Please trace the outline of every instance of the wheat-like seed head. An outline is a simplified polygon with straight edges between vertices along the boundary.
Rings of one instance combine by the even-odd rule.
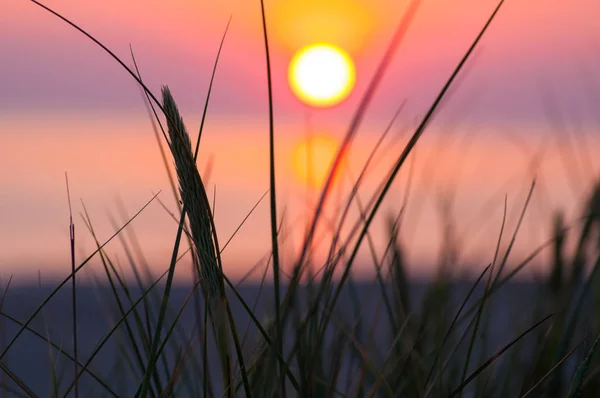
[[[171,149],[174,159],[179,182],[182,201],[187,207],[188,214],[193,241],[200,262],[201,282],[205,290],[208,300],[215,304],[219,295],[219,272],[214,244],[212,238],[211,224],[210,220],[211,212],[206,196],[201,178],[195,163],[190,139],[177,107],[168,87],[163,85],[162,89],[163,105],[167,118],[168,132],[171,142]]]

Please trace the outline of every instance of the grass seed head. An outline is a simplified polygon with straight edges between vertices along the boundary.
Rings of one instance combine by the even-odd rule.
[[[180,188],[181,197],[183,202],[187,207],[191,233],[200,264],[201,281],[208,299],[214,304],[217,303],[219,286],[219,272],[214,244],[212,239],[211,220],[212,215],[201,178],[195,163],[190,139],[175,102],[168,87],[162,86],[163,105],[167,118],[168,132],[171,143],[171,150],[173,155]]]

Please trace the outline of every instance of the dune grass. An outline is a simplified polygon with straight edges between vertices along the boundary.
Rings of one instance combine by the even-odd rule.
[[[279,250],[285,214],[278,216],[275,170],[275,137],[267,17],[262,0],[261,5],[268,82],[270,178],[269,194],[270,208],[271,249],[256,298],[250,302],[224,272],[221,256],[233,236],[220,246],[210,200],[205,185],[208,176],[201,174],[196,163],[218,59],[217,54],[195,147],[168,86],[163,87],[160,99],[146,87],[132,51],[134,70],[86,31],[41,3],[30,0],[91,39],[122,66],[141,87],[174,196],[179,214],[170,214],[178,225],[170,263],[159,277],[153,275],[143,257],[130,224],[158,195],[153,197],[130,218],[123,213],[123,223],[111,220],[116,232],[103,242],[96,234],[84,204],[82,221],[96,243],[96,250],[76,267],[72,250],[72,271],[24,322],[0,310],[1,317],[19,327],[0,355],[0,370],[10,382],[2,381],[2,390],[15,396],[38,396],[7,364],[6,355],[25,332],[46,343],[51,350],[51,396],[60,396],[211,397],[215,396],[300,397],[439,397],[594,396],[600,385],[600,360],[596,354],[600,325],[593,319],[582,322],[582,318],[597,313],[600,260],[598,237],[600,222],[600,184],[591,193],[581,218],[569,226],[559,212],[554,221],[554,231],[548,242],[506,273],[507,263],[536,183],[532,184],[506,251],[499,253],[505,225],[501,224],[496,252],[490,254],[490,263],[467,289],[458,289],[444,262],[437,277],[430,282],[420,303],[413,302],[400,233],[408,192],[398,214],[388,214],[388,240],[383,254],[377,252],[369,229],[395,179],[422,136],[503,5],[501,0],[438,94],[375,193],[365,203],[357,194],[382,141],[378,142],[355,182],[337,220],[329,221],[322,214],[341,155],[349,147],[394,54],[418,11],[419,0],[411,1],[353,117],[322,190],[291,275],[283,274]],[[89,355],[78,353],[76,342],[71,354],[64,344],[37,330],[31,323],[63,286],[72,281],[73,324],[77,326],[76,274],[97,255],[105,273],[99,280],[110,287],[107,297],[109,330]],[[527,324],[515,323],[513,335],[502,336],[502,341],[489,341],[496,295],[547,246],[553,250],[551,269],[546,279],[532,286],[539,291],[535,314]],[[175,307],[170,298],[176,266],[184,256],[190,256],[196,277],[184,302]],[[364,240],[369,246],[375,274],[368,293],[362,292],[352,268]],[[326,263],[313,265],[310,252],[318,225],[326,224],[333,234]],[[105,374],[95,369],[92,362],[110,341],[118,342],[117,375]],[[118,237],[135,278],[136,287],[128,286],[123,271],[104,247]],[[258,304],[269,268],[274,279],[268,317],[259,316]],[[195,318],[192,332],[180,325],[187,307],[192,305]],[[356,205],[361,215],[342,236],[350,207]],[[361,301],[376,295],[376,312],[365,313]],[[73,365],[73,374],[58,368],[54,355]],[[235,304],[249,321],[243,327],[232,313]],[[573,236],[578,241],[570,252],[564,241]],[[89,379],[89,391],[80,389],[83,375]],[[122,386],[119,373],[136,382]],[[74,225],[71,218],[71,248],[74,249]],[[169,170],[172,157],[177,178]],[[77,341],[77,328],[73,327],[73,341]],[[591,263],[591,274],[584,273]]]

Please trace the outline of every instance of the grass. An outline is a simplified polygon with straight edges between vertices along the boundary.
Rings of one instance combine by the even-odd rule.
[[[50,395],[164,397],[171,396],[342,397],[567,396],[594,396],[599,387],[600,360],[596,354],[600,330],[597,320],[584,318],[598,310],[600,258],[597,236],[600,224],[600,184],[592,190],[581,218],[566,226],[562,212],[557,214],[549,241],[509,271],[506,267],[536,184],[532,183],[507,249],[501,254],[507,208],[506,201],[496,249],[479,278],[461,290],[447,269],[456,261],[449,228],[438,276],[429,282],[419,304],[413,300],[400,233],[409,191],[397,213],[387,214],[388,239],[384,253],[378,253],[369,229],[391,187],[437,112],[460,79],[461,72],[504,5],[501,0],[439,92],[377,190],[366,202],[357,195],[382,141],[401,110],[402,105],[370,155],[335,221],[325,218],[323,213],[341,157],[351,144],[390,63],[418,11],[420,2],[411,0],[355,112],[323,188],[290,276],[283,273],[280,254],[285,212],[278,216],[275,158],[275,131],[266,11],[261,1],[268,87],[270,187],[261,200],[269,194],[271,246],[263,278],[253,297],[248,298],[243,286],[234,284],[225,273],[221,256],[233,236],[221,247],[214,219],[214,207],[205,188],[209,175],[199,173],[197,158],[215,74],[226,31],[219,46],[195,147],[168,86],[163,86],[160,99],[144,83],[132,49],[133,70],[93,36],[46,5],[31,1],[85,35],[121,65],[141,87],[179,212],[171,215],[178,226],[169,265],[159,278],[151,274],[130,224],[158,195],[154,196],[131,217],[122,214],[123,223],[111,218],[116,232],[104,242],[97,236],[84,204],[82,220],[95,242],[96,250],[76,267],[74,224],[70,219],[72,273],[50,293],[25,321],[18,320],[1,308],[9,283],[0,301],[0,315],[17,328],[0,354],[1,390],[16,396],[37,396],[32,386],[10,368],[7,356],[25,333],[47,344],[51,352]],[[532,319],[527,323],[514,322],[512,334],[490,339],[499,295],[510,286],[510,281],[547,247],[553,249],[549,275],[539,283],[531,285],[538,297]],[[100,258],[104,274],[97,279],[109,287],[103,300],[111,305],[107,312],[109,328],[90,353],[78,352],[76,274],[96,256]],[[54,340],[48,329],[42,334],[33,322],[69,280],[72,284],[73,350]],[[175,269],[186,255],[192,259],[195,279],[183,302],[172,299]],[[357,253],[366,240],[376,275],[367,292],[352,272]],[[315,265],[311,252],[320,225],[327,227],[332,235],[327,262]],[[135,278],[135,287],[128,285],[119,263],[104,248],[114,238],[119,238]],[[116,345],[116,375],[95,369],[94,361],[113,341]],[[259,310],[268,269],[273,273],[272,300],[265,315]],[[348,221],[350,207],[357,205],[361,217]],[[59,366],[59,359],[73,366],[72,375]],[[373,313],[365,313],[364,301],[375,303]],[[182,320],[191,315],[194,319],[191,331]],[[575,248],[567,249],[567,238],[576,239]],[[170,157],[174,161],[177,178],[169,170]],[[341,234],[345,223],[352,223],[348,234]],[[239,318],[248,319],[244,329]]]

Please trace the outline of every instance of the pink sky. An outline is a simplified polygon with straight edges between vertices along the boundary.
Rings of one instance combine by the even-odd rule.
[[[491,258],[501,219],[504,192],[508,195],[511,232],[529,183],[528,162],[544,142],[550,143],[537,174],[541,181],[518,243],[515,261],[548,236],[552,211],[562,206],[571,218],[577,216],[578,202],[598,169],[593,154],[599,150],[597,104],[600,97],[600,33],[594,25],[600,6],[593,0],[571,2],[534,0],[526,3],[508,1],[489,31],[470,71],[417,148],[414,189],[404,232],[413,274],[430,273],[421,266],[436,261],[441,229],[435,200],[440,189],[456,186],[455,216],[460,231],[474,219],[476,239],[465,239],[464,263],[485,265]],[[32,274],[41,268],[44,275],[66,275],[68,266],[68,214],[63,172],[68,171],[76,213],[82,210],[80,198],[85,202],[102,239],[112,232],[106,212],[116,213],[115,197],[119,196],[131,214],[156,192],[173,211],[174,203],[140,94],[133,80],[102,51],[71,28],[28,1],[8,0],[0,17],[0,218],[0,276]],[[157,91],[161,84],[169,84],[194,137],[216,51],[229,15],[233,18],[218,71],[199,163],[201,170],[210,154],[215,161],[210,187],[217,186],[216,218],[222,242],[226,240],[268,186],[268,134],[265,67],[259,2],[233,0],[216,3],[111,0],[99,3],[52,1],[45,3],[84,27],[130,63],[128,54],[130,42],[149,87]],[[280,214],[286,204],[291,219],[302,225],[304,191],[290,161],[292,149],[304,133],[306,109],[291,95],[286,82],[287,63],[297,48],[314,40],[329,40],[347,49],[357,63],[357,88],[347,101],[332,109],[309,110],[314,129],[341,138],[402,11],[402,3],[389,1],[360,1],[340,8],[340,1],[278,1],[265,2],[272,45]],[[494,1],[463,0],[454,2],[426,0],[387,74],[351,153],[350,169],[357,171],[401,101],[409,101],[392,135],[398,136],[401,127],[414,126],[494,7]],[[240,275],[269,250],[268,201],[264,201],[225,252],[226,266],[233,275]],[[134,224],[145,252],[157,271],[166,268],[177,226],[156,202]],[[386,146],[388,152],[360,195],[365,201],[405,142],[405,138]],[[577,149],[568,151],[576,160],[576,178],[565,174],[564,154],[557,150],[556,136],[571,139],[575,131]],[[382,211],[398,210],[406,182],[406,169],[399,177]],[[93,251],[92,240],[77,215],[78,259]],[[552,123],[543,110],[544,94],[563,117],[566,128]],[[493,211],[484,216],[476,212],[495,193]],[[373,225],[375,241],[383,242],[383,223]],[[117,241],[108,250],[125,262]],[[366,244],[361,271],[369,270]],[[285,250],[288,265],[294,253],[291,246]],[[330,17],[332,29],[322,28]]]

